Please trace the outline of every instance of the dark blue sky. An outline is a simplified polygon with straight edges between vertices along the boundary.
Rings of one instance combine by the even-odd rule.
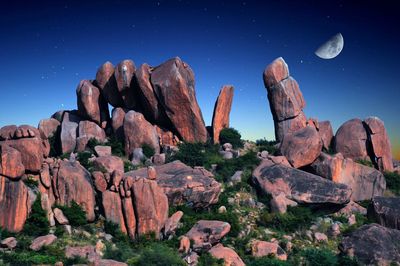
[[[400,73],[399,31],[397,27],[400,23],[400,1],[179,1],[15,1],[0,6],[1,57],[0,72],[0,125],[25,123],[36,125],[40,119],[48,117],[57,110],[76,108],[75,89],[80,79],[93,79],[98,67],[107,60],[116,64],[123,59],[132,58],[137,66],[145,62],[155,66],[174,56],[179,56],[191,66],[195,73],[197,96],[206,124],[210,124],[214,103],[222,84],[232,84],[236,88],[230,124],[239,130],[245,138],[254,139],[265,137],[272,140],[274,128],[262,79],[263,68],[277,57],[282,56],[288,64],[292,75],[299,83],[307,103],[305,112],[308,117],[316,117],[321,120],[331,120],[335,130],[348,119],[375,115],[384,120],[394,146],[400,152],[400,90],[398,81]],[[339,32],[343,33],[345,44],[342,54],[331,60],[323,60],[314,55],[315,49],[330,37]]]

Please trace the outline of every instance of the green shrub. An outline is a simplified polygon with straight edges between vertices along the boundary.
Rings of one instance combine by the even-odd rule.
[[[129,240],[128,236],[122,232],[119,225],[111,221],[106,220],[104,223],[104,228],[105,232],[113,236],[115,240],[124,242],[128,242]]]
[[[35,202],[32,206],[31,212],[23,228],[23,233],[27,235],[35,237],[39,236],[46,235],[49,233],[49,224],[46,213],[43,209],[41,205],[41,197],[40,193],[39,193],[36,198]]]
[[[186,265],[182,259],[176,251],[164,245],[159,243],[155,243],[145,248],[141,253],[138,259],[130,265],[143,266],[163,266],[167,265],[174,266],[184,266]]]
[[[399,174],[392,172],[385,172],[384,174],[386,181],[387,188],[389,189],[395,194],[399,196],[400,196],[400,174]]]
[[[198,266],[224,266],[224,260],[222,259],[218,259],[213,257],[207,252],[202,254],[201,254],[198,260]]]
[[[220,178],[224,181],[227,181],[229,177],[230,177],[237,171],[253,171],[256,166],[260,163],[260,160],[255,152],[248,152],[242,156],[235,158],[227,160],[225,160],[218,164],[216,171],[219,178]]]
[[[203,166],[209,169],[211,166],[213,164],[222,162],[223,160],[218,151],[220,146],[209,143],[194,143],[184,142],[179,144],[179,151],[175,154],[170,157],[168,161],[180,160],[182,162],[193,167],[196,166]]]
[[[373,163],[369,160],[358,159],[357,161],[356,159],[356,163],[357,163],[370,167],[374,168],[374,167]]]
[[[119,157],[123,157],[125,156],[124,143],[117,138],[117,137],[113,135],[108,140],[107,145],[111,146],[112,152],[112,154]]]
[[[312,213],[310,208],[304,207],[291,207],[289,206],[287,211],[285,214],[264,212],[260,216],[260,222],[259,220],[260,225],[273,228],[280,231],[287,232],[293,232],[299,229],[304,228],[310,224],[314,217],[313,213]]]
[[[0,239],[4,239],[6,238],[15,236],[15,233],[9,232],[8,230],[1,227],[0,228]]]
[[[38,180],[36,180],[33,176],[29,175],[28,175],[26,179],[23,180],[24,184],[30,188],[34,189],[38,187],[39,183]]]
[[[246,263],[247,266],[287,266],[291,265],[289,262],[276,259],[277,258],[264,257],[260,257],[262,258],[253,258],[247,262]]]
[[[147,144],[143,144],[142,147],[143,153],[147,158],[151,158],[155,153],[155,149],[151,146]]]
[[[256,140],[256,142],[257,150],[260,152],[265,150],[268,151],[269,154],[274,154],[276,153],[278,149],[274,146],[278,143],[275,141],[269,141],[264,138],[265,139],[260,139]]]
[[[86,145],[86,149],[92,153],[95,153],[95,149],[93,149],[97,146],[102,145],[107,145],[99,141],[95,138],[90,138]]]
[[[86,216],[86,212],[82,209],[83,208],[74,201],[70,201],[70,206],[65,206],[57,205],[56,207],[62,210],[63,214],[65,215],[69,222],[71,226],[82,226],[86,224],[87,224]]]
[[[338,264],[338,259],[332,251],[325,249],[308,248],[301,251],[300,254],[304,259],[306,263],[305,264],[305,265],[312,266],[333,266]]]
[[[71,158],[70,157],[71,153],[67,152],[69,153],[65,153],[59,156],[59,158],[62,160]]]
[[[124,171],[125,173],[128,172],[135,170],[137,168],[128,160],[124,160]]]
[[[243,142],[241,139],[241,135],[236,129],[232,128],[223,128],[220,133],[219,140],[222,145],[226,143],[228,143],[232,144],[233,148],[242,148],[243,146]]]
[[[78,152],[76,160],[77,159],[79,161],[82,166],[90,172],[93,170],[93,163],[89,160],[92,156],[92,153],[87,151],[83,151],[85,152]]]

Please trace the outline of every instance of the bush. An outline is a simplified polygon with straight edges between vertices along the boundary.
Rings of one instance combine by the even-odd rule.
[[[384,175],[386,180],[387,188],[389,189],[395,194],[399,196],[400,196],[400,174],[399,174],[392,172],[385,172]]]
[[[198,266],[224,266],[224,260],[222,259],[218,259],[213,257],[208,253],[206,252],[201,255],[198,260]]]
[[[147,144],[143,144],[142,147],[143,153],[147,158],[151,158],[155,153],[155,149],[149,145]]]
[[[145,266],[163,266],[167,265],[174,266],[184,266],[186,265],[182,259],[176,251],[164,245],[159,243],[155,243],[145,248],[141,253],[138,259],[130,265]]]
[[[274,154],[276,153],[278,149],[274,146],[278,143],[275,141],[269,141],[264,138],[265,139],[260,139],[256,140],[256,142],[257,150],[260,152],[265,150],[268,151],[269,154]]]
[[[108,139],[107,145],[111,146],[112,152],[112,154],[116,156],[121,157],[125,156],[124,143],[117,138],[118,137],[112,136]]]
[[[96,152],[95,151],[94,147],[101,145],[105,145],[105,144],[99,141],[95,138],[90,138],[86,145],[86,149],[88,150],[92,153]]]
[[[332,251],[325,249],[308,248],[300,252],[300,254],[304,259],[306,263],[305,264],[305,265],[312,266],[333,266],[338,264],[338,259]]]
[[[107,233],[112,235],[117,241],[128,242],[129,240],[128,236],[122,232],[119,225],[111,221],[106,220],[104,223],[104,231]]]
[[[291,265],[289,262],[280,260],[273,258],[266,257],[263,257],[259,258],[255,258],[245,264],[248,266],[287,266]]]
[[[90,172],[93,170],[93,163],[89,160],[92,156],[92,153],[87,151],[83,151],[85,152],[78,152],[77,156],[77,160],[79,161],[82,166]]]
[[[232,128],[223,128],[220,133],[219,140],[222,145],[226,143],[230,143],[235,148],[242,148],[243,146],[243,142],[241,139],[241,135],[236,129]]]
[[[304,207],[290,207],[289,205],[287,213],[283,214],[277,213],[271,213],[265,212],[260,215],[260,221],[259,221],[262,226],[271,227],[277,230],[285,232],[293,232],[299,229],[304,228],[310,224],[313,219],[313,215],[310,208]]]
[[[39,183],[40,182],[33,177],[34,176],[28,175],[26,179],[23,180],[24,184],[30,188],[34,189],[38,187]]]
[[[253,171],[256,166],[260,163],[260,160],[255,152],[249,152],[244,155],[237,158],[230,159],[228,160],[224,160],[218,164],[216,171],[218,176],[223,180],[226,181],[237,171]]]
[[[124,160],[124,171],[125,173],[131,171],[135,170],[137,168],[128,160]]]
[[[370,167],[374,168],[374,167],[373,163],[369,160],[365,160],[359,159],[360,160],[356,160],[356,164],[357,163]]]
[[[46,213],[42,208],[41,203],[41,197],[40,193],[39,193],[33,205],[32,206],[31,212],[23,228],[23,233],[27,235],[35,237],[39,236],[46,235],[49,233],[49,224]]]
[[[70,206],[65,206],[57,205],[56,207],[62,210],[64,214],[67,218],[71,226],[81,226],[87,224],[86,217],[86,212],[82,209],[83,208],[74,201],[70,201]]]
[[[176,154],[172,155],[169,161],[179,160],[184,163],[193,167],[196,166],[203,166],[207,168],[211,168],[211,164],[218,163],[222,162],[223,160],[218,151],[220,146],[209,143],[194,143],[184,142],[179,145],[179,150]]]

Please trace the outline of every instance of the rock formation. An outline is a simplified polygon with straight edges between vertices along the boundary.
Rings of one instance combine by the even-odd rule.
[[[233,98],[233,94],[234,90],[233,86],[225,85],[221,90],[215,104],[212,121],[212,138],[214,143],[219,143],[219,139],[220,131],[225,128],[229,128],[229,117],[231,109]]]
[[[400,230],[400,197],[374,197],[368,209],[368,217],[375,220],[381,225],[386,227]]]

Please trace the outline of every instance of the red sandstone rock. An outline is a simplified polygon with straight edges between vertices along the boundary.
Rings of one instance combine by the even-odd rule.
[[[98,157],[93,161],[94,165],[94,168],[99,171],[106,170],[106,172],[110,173],[111,174],[115,171],[124,172],[124,165],[123,160],[119,157],[111,155],[112,156],[104,156]]]
[[[54,235],[52,234],[48,234],[50,235],[42,236],[35,238],[29,248],[35,251],[39,251],[42,247],[50,245],[56,241],[57,239],[58,238]]]
[[[136,68],[134,62],[131,60],[124,60],[118,64],[115,69],[115,73],[114,73],[117,85],[118,90],[124,103],[124,107],[131,109],[136,108],[138,104],[137,93],[137,85],[135,73],[136,73]]]
[[[61,151],[63,154],[68,153],[74,152],[76,147],[76,141],[78,129],[78,125],[81,120],[82,119],[75,114],[77,113],[71,112],[65,112],[62,119],[61,128],[60,138],[61,140]]]
[[[117,139],[123,141],[125,140],[124,129],[123,125],[124,123],[124,118],[126,114],[126,111],[122,108],[114,108],[112,112],[112,128],[115,135]]]
[[[209,253],[214,257],[218,259],[223,259],[224,261],[224,265],[227,266],[245,266],[245,264],[236,252],[230,248],[226,247],[225,248],[222,244],[218,244],[209,250]]]
[[[102,172],[98,171],[94,171],[92,174],[92,175],[94,182],[95,187],[98,191],[103,192],[107,190],[107,186],[108,186],[107,182]]]
[[[200,220],[194,225],[186,235],[193,243],[193,249],[198,250],[202,250],[206,249],[207,250],[220,241],[225,235],[229,233],[231,227],[229,223],[221,221],[205,220]]]
[[[289,76],[289,71],[288,66],[282,57],[278,57],[280,58],[275,59],[271,64],[267,66],[263,74],[263,78],[265,87],[272,87],[277,84],[283,80],[288,78]]]
[[[221,90],[217,99],[214,109],[212,122],[213,138],[214,143],[219,143],[219,135],[221,130],[229,127],[229,117],[231,109],[233,99],[234,87],[226,84]]]
[[[336,133],[335,140],[335,150],[340,153],[346,158],[350,158],[354,160],[361,159],[369,159],[367,151],[367,134],[363,122],[359,119],[353,119],[346,122],[340,127]]]
[[[11,147],[6,144],[2,144],[4,145],[0,145],[0,175],[6,176],[7,177],[11,179],[19,179],[25,172],[25,168],[22,162],[22,160],[21,153],[17,150]]]
[[[0,141],[3,140],[8,140],[14,138],[14,134],[17,129],[17,126],[15,125],[7,125],[9,126],[5,126],[0,129]]]
[[[272,255],[276,258],[280,260],[287,260],[287,255],[286,253],[278,244],[271,242],[257,240],[252,242],[251,248],[252,252],[252,256],[257,257],[262,257]]]
[[[174,234],[184,213],[182,211],[178,211],[176,212],[168,218],[165,224],[164,231],[164,235],[166,235],[166,236]]]
[[[323,143],[323,148],[328,151],[329,151],[330,147],[332,143],[333,137],[333,130],[330,121],[320,121],[318,124],[318,131]]]
[[[43,132],[44,137],[47,139],[50,137],[54,136],[59,129],[60,125],[61,125],[59,121],[53,118],[48,118],[50,119],[44,119],[39,122],[38,129],[42,132]]]
[[[105,215],[105,217],[107,220],[119,225],[122,232],[126,233],[127,232],[126,228],[123,214],[122,210],[122,206],[121,199],[119,193],[117,193],[110,191],[104,191],[102,194],[102,203]]]
[[[114,74],[114,67],[112,63],[107,61],[99,68],[96,74],[96,86],[99,88],[107,102],[111,104],[112,106],[117,107],[121,107],[124,105],[123,100],[118,90],[116,80]]]

